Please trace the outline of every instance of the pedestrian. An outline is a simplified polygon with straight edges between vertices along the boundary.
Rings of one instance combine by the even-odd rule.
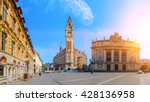
[[[41,76],[41,72],[39,72],[39,76]]]
[[[90,64],[90,69],[92,75],[93,73],[93,69],[92,64]]]

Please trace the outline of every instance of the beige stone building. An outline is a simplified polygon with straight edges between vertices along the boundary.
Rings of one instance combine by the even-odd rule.
[[[34,67],[34,74],[39,73],[41,70],[42,72],[42,61],[38,53],[35,51],[35,55],[34,62],[35,62]]]
[[[92,48],[91,46],[92,54],[92,61],[96,64],[93,64],[95,70],[98,71],[135,71],[139,69],[140,65],[140,45],[136,41],[124,40],[122,38],[118,33],[114,33],[116,34],[111,35],[109,39],[98,40],[98,39],[92,41]]]
[[[25,27],[24,22],[25,24],[25,19],[23,18],[22,13],[21,7],[17,7],[17,4],[18,0],[0,0],[0,78],[6,78],[9,76],[11,76],[13,80],[14,79],[23,78],[25,73],[27,75],[32,75],[34,71],[34,61],[35,53],[33,49],[32,43],[30,37],[28,33],[28,29]]]
[[[81,51],[75,48],[74,47],[74,30],[72,21],[71,17],[69,17],[67,23],[66,29],[65,31],[66,35],[65,33],[66,37],[66,48],[63,49],[61,44],[60,46],[60,49],[56,56],[54,57],[53,61],[55,65],[62,66],[64,68],[82,68],[83,63],[84,64],[87,64],[87,57],[84,52]]]
[[[146,65],[149,69],[150,67],[150,59],[140,59],[141,65],[142,68],[142,65]]]

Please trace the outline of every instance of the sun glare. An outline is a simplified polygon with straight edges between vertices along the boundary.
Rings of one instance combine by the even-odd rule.
[[[129,11],[127,13],[125,17],[124,18],[123,24],[123,28],[125,28],[125,31],[128,32],[129,35],[128,36],[135,38],[140,45],[141,49],[141,58],[150,58],[150,56],[148,47],[150,43],[149,37],[150,39],[150,15],[149,10],[150,12],[150,6],[146,4],[144,5],[139,5],[135,7],[134,7]]]

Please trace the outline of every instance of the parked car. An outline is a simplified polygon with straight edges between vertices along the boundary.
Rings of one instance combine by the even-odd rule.
[[[66,68],[68,69],[64,69],[63,72],[77,72],[79,71],[73,68]]]
[[[142,70],[137,70],[139,71],[136,73],[141,74],[144,72]]]

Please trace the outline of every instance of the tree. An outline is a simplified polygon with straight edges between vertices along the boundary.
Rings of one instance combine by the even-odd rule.
[[[147,64],[143,64],[141,67],[141,70],[144,72],[146,72],[147,68],[148,70],[148,65]]]
[[[88,71],[88,66],[85,64],[82,65],[82,69],[84,72]]]
[[[44,70],[47,70],[48,66],[49,68],[50,63],[46,63],[42,65],[42,69]]]

